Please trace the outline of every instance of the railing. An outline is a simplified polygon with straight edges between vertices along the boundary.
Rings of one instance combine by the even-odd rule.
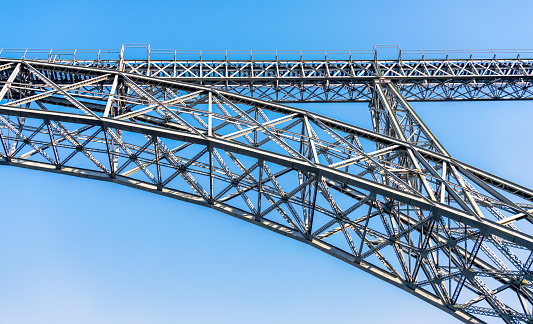
[[[181,61],[193,61],[228,60],[232,61],[253,60],[259,61],[276,60],[282,61],[303,60],[307,61],[342,60],[416,60],[449,59],[508,59],[533,58],[533,49],[489,49],[467,50],[462,49],[450,50],[403,50],[397,45],[376,45],[373,50],[309,50],[305,51],[283,50],[181,50],[151,49],[149,44],[124,44],[120,49],[0,49],[0,57],[5,58],[57,61],[115,61],[120,60],[121,56],[126,60]]]

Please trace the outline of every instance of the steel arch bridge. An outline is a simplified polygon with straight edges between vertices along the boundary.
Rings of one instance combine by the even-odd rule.
[[[520,58],[456,59],[411,59],[379,60],[376,55],[371,59],[304,59],[304,54],[293,60],[248,58],[211,60],[205,58],[181,60],[175,56],[155,61],[150,55],[144,60],[126,60],[123,49],[96,53],[93,58],[82,58],[79,51],[25,51],[23,56],[11,50],[0,50],[0,164],[4,164],[113,182],[209,207],[313,246],[414,295],[467,323],[483,323],[497,317],[507,323],[533,323],[532,254],[533,190],[452,158],[414,111],[408,101],[433,100],[508,100],[533,98],[533,60]],[[373,131],[281,103],[302,102],[369,101]],[[103,59],[103,54],[117,56]]]

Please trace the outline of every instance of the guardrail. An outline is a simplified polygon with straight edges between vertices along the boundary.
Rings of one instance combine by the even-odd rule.
[[[290,60],[322,61],[327,60],[420,60],[443,59],[508,59],[533,58],[533,49],[489,49],[467,50],[462,49],[448,50],[402,50],[398,45],[376,45],[373,50],[308,50],[304,51],[286,50],[181,50],[151,49],[149,44],[125,44],[119,49],[16,49],[4,48],[0,49],[0,57],[5,58],[57,61],[116,61],[121,59],[128,60],[178,61],[227,60],[231,61],[254,60],[260,61],[277,60],[281,61]]]

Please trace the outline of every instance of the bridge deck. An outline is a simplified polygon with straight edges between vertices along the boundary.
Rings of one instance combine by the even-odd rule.
[[[124,50],[0,50],[0,58],[24,58],[28,60],[44,60],[49,62],[98,68],[115,69],[137,74],[168,79],[186,81],[211,86],[260,99],[279,102],[366,102],[371,100],[374,82],[393,82],[406,99],[410,101],[489,100],[521,100],[533,98],[533,51],[484,51],[480,52],[442,51],[399,52],[398,57],[382,60],[375,51],[289,52],[205,52],[148,50],[129,56]]]

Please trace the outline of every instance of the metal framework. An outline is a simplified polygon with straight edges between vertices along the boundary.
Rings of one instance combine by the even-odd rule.
[[[385,78],[392,82],[404,98],[411,101],[488,100],[523,99],[533,99],[533,60],[521,56],[533,57],[533,50],[434,51],[398,51],[387,59],[378,59],[378,50],[370,51],[289,52],[285,51],[242,52],[236,51],[191,51],[151,50],[149,46],[124,46],[118,50],[22,50],[0,49],[0,57],[39,59],[57,63],[97,68],[118,69],[130,73],[167,79],[192,82],[265,100],[279,102],[369,102],[373,96],[373,82]],[[129,50],[134,52],[128,56]]]
[[[145,62],[129,63],[121,55],[119,60],[105,63],[74,60],[0,58],[0,164],[36,169],[113,182],[209,207],[308,244],[406,291],[467,323],[484,323],[496,318],[508,323],[532,323],[533,290],[529,288],[533,281],[533,237],[529,235],[533,221],[533,190],[527,188],[452,158],[420,119],[406,99],[418,98],[425,91],[409,92],[407,84],[429,82],[439,89],[428,99],[528,99],[531,95],[531,60],[490,60],[476,76],[464,66],[479,66],[472,60],[465,60],[461,71],[456,63],[445,63],[451,71],[428,72],[430,63],[419,60],[416,75],[405,72],[398,76],[402,62],[369,61],[360,78],[350,73],[346,81],[366,89],[353,97],[307,95],[295,101],[368,100],[374,130],[369,130],[277,102],[293,100],[240,92],[246,82],[227,72],[218,81],[190,78],[184,83],[177,74],[161,75],[167,69],[176,69],[178,63]],[[272,89],[292,86],[288,76],[253,74],[259,87]],[[436,95],[452,87],[452,83],[489,89],[505,82],[499,96],[487,90],[471,96],[458,90],[443,98]],[[304,93],[312,93],[315,84],[311,73],[303,77]],[[239,85],[222,91],[217,82]],[[312,66],[316,63],[301,60],[293,66]],[[316,82],[328,82],[328,76],[319,76]],[[526,87],[523,92],[507,90],[519,86]],[[160,66],[158,72],[150,72],[153,66]]]

